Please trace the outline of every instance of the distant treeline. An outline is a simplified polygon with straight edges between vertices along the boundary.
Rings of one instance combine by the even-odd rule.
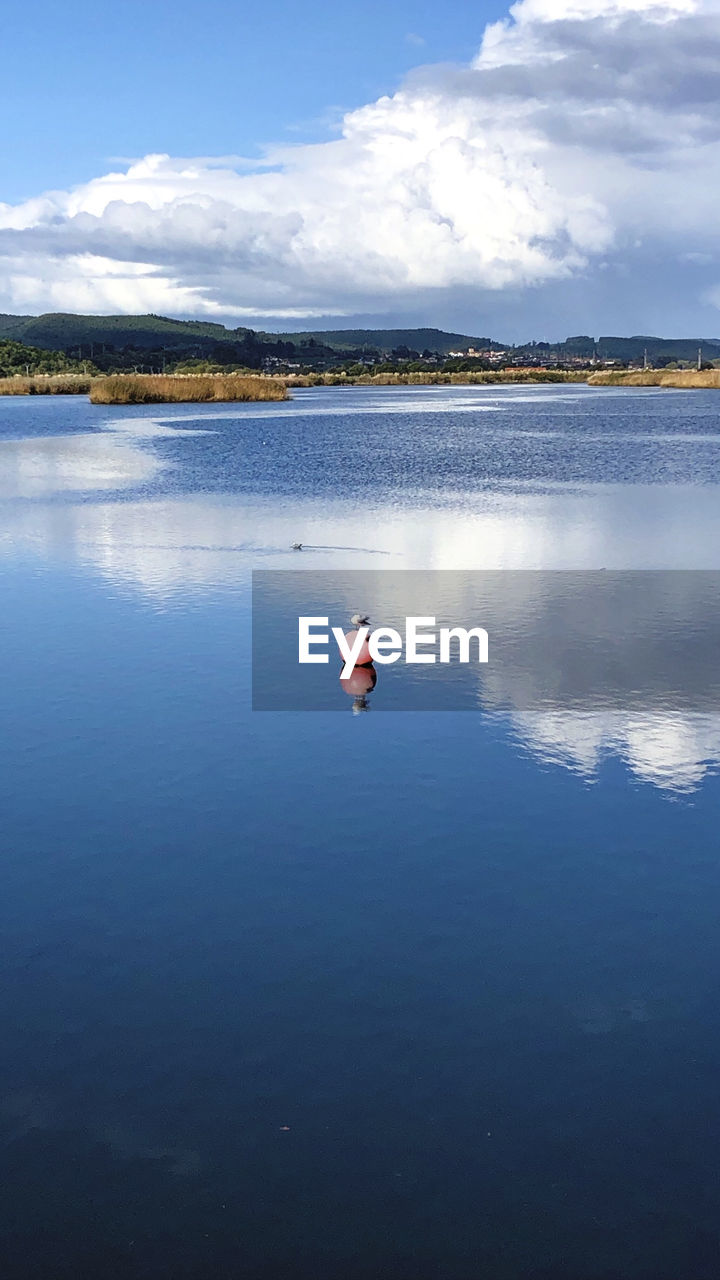
[[[376,373],[428,372],[476,372],[499,367],[547,365],[563,368],[608,361],[656,366],[697,361],[699,347],[704,362],[720,361],[720,339],[592,336],[576,335],[557,343],[504,344],[494,339],[427,328],[415,329],[341,330],[272,334],[205,321],[180,320],[154,315],[132,316],[89,316],[60,313],[37,316],[0,315],[0,374],[73,371],[201,374],[239,370],[278,372],[341,372],[357,377],[370,368]]]
[[[228,330],[223,325],[192,321],[178,321],[157,316],[104,317],[63,314],[49,314],[38,317],[0,316],[0,337],[27,348],[25,364],[35,365],[29,372],[44,372],[47,364],[37,356],[34,360],[29,352],[60,352],[73,367],[109,373],[117,372],[154,373],[173,372],[199,373],[235,369],[261,369],[264,364],[282,362],[296,358],[296,346],[273,336],[259,335],[247,328]],[[17,369],[8,367],[8,372],[27,372],[20,357]],[[309,343],[311,363],[320,354]]]
[[[69,357],[62,350],[44,350],[19,341],[7,340],[0,340],[0,378],[33,375],[41,375],[84,372],[80,362]]]

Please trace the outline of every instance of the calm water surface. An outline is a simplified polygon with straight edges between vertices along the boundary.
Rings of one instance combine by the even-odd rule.
[[[715,1280],[720,1271],[719,1082],[720,718],[715,689],[716,613],[706,594],[677,589],[670,630],[698,641],[678,680],[657,673],[622,626],[610,696],[548,650],[483,684],[474,713],[374,713],[384,695],[380,683],[365,714],[250,712],[250,574],[252,569],[720,569],[720,398],[713,394],[568,388],[304,390],[286,405],[113,409],[65,399],[0,399],[1,752],[0,1231],[3,1279],[476,1280]],[[553,602],[540,590],[521,624],[546,615]]]

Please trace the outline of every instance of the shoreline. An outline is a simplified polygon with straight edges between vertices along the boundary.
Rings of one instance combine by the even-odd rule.
[[[583,384],[594,387],[619,387],[683,389],[720,389],[720,370],[620,370],[582,371],[531,369],[511,369],[462,372],[419,372],[346,375],[339,373],[272,375],[265,374],[157,375],[41,375],[0,379],[0,397],[29,396],[88,395],[92,403],[117,404],[218,402],[286,400],[293,388],[334,387],[466,386],[545,385]]]
[[[513,369],[470,372],[420,372],[347,375],[333,372],[282,376],[288,388],[324,386],[338,387],[347,386],[426,386],[499,385],[508,384],[513,385],[541,383],[579,383],[588,381],[586,371],[576,373],[571,371],[534,369],[520,370]]]

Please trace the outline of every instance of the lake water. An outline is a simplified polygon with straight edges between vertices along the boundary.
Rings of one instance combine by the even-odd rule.
[[[67,399],[0,399],[1,757],[0,1232],[3,1280],[478,1280],[715,1280],[720,1270],[719,1081],[720,1068],[718,595],[714,575],[676,572],[720,569],[720,398],[714,393],[572,387],[303,390],[288,404],[115,409]],[[559,606],[548,574],[506,614],[506,631],[546,637],[479,681],[470,712],[407,712],[387,670],[362,713],[335,685],[327,711],[251,712],[250,572],[261,568],[371,574],[402,570],[576,570],[580,571],[657,570],[660,595],[626,590],[604,684],[539,624]],[[596,615],[579,593],[572,614],[593,635]]]

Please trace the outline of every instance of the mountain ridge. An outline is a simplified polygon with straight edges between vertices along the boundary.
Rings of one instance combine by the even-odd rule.
[[[151,356],[156,364],[168,359],[209,359],[258,367],[267,359],[298,359],[310,363],[326,357],[374,355],[406,358],[429,351],[443,358],[458,350],[505,351],[542,360],[550,357],[628,361],[657,360],[695,361],[700,347],[706,359],[720,359],[720,338],[663,338],[652,335],[604,336],[577,335],[556,343],[505,344],[495,339],[447,331],[435,327],[267,332],[240,326],[232,329],[216,321],[182,320],[150,313],[139,315],[89,315],[61,312],[38,315],[0,314],[0,339],[18,341],[46,350],[61,351],[72,358],[89,360],[111,370],[122,354],[127,365],[130,352],[138,353],[138,361]]]

